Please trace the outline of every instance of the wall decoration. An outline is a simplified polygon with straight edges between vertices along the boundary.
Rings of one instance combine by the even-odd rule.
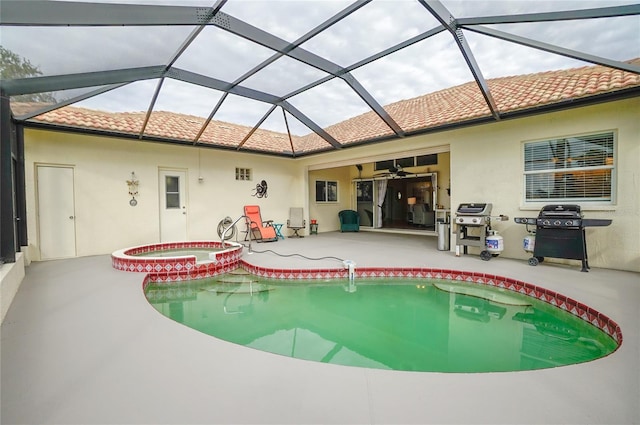
[[[268,197],[267,188],[268,190],[267,181],[263,180],[258,184],[257,184],[252,195],[253,196],[260,198],[264,198]]]
[[[131,206],[135,206],[137,205],[137,201],[135,197],[138,196],[138,190],[139,182],[135,176],[135,172],[131,172],[131,179],[126,181],[126,182],[128,186],[128,192],[131,197],[132,195],[132,199],[128,202]]]

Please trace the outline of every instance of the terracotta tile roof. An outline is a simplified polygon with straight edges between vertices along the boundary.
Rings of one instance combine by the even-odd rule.
[[[524,110],[640,86],[640,75],[601,66],[587,66],[578,68],[525,75],[496,78],[486,81],[501,114]],[[414,98],[389,104],[384,108],[405,132],[409,132],[468,121],[490,116],[490,111],[476,83],[471,82]],[[146,113],[142,112],[126,113],[111,113],[68,106],[35,117],[32,121],[72,127],[109,131],[117,133],[138,135],[143,125]],[[296,154],[312,152],[331,148],[327,142],[314,133],[304,136],[292,136],[291,142],[287,134],[257,129],[241,148],[254,151],[291,154],[291,143]],[[145,130],[146,137],[192,142],[206,121],[202,117],[159,111],[152,114]],[[393,133],[374,112],[368,112],[325,128],[326,132],[344,145],[392,135]],[[199,139],[199,143],[222,147],[237,148],[250,131],[250,127],[212,120]],[[629,62],[640,66],[640,57]],[[11,104],[14,111],[21,106]]]
[[[486,81],[500,113],[512,112],[549,105],[571,99],[577,99],[633,87],[640,86],[640,75],[602,66],[587,66],[572,69],[498,78]],[[409,132],[491,116],[490,111],[475,81],[410,99],[396,102],[386,106],[385,109],[404,131]],[[340,134],[342,143],[351,143],[374,137],[380,137],[390,133],[381,121],[372,124],[373,112],[369,112],[324,129],[331,134]],[[628,62],[640,66],[640,57]]]

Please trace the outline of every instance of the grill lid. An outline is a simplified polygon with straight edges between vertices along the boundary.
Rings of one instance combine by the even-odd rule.
[[[464,203],[460,204],[455,214],[462,215],[475,215],[482,216],[486,215],[487,216],[491,214],[492,207],[492,203]]]
[[[581,209],[579,205],[571,204],[552,204],[550,205],[546,205],[541,209],[539,213],[538,218],[576,218],[581,219],[583,216]]]

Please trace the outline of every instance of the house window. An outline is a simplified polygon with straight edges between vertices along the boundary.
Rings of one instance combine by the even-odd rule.
[[[252,176],[251,169],[249,168],[236,168],[235,175],[236,180],[248,181],[252,180]]]
[[[430,155],[425,155],[417,156],[416,159],[416,165],[418,166],[431,165],[436,165],[438,162],[438,155],[436,154],[428,154]]]
[[[524,143],[524,164],[525,202],[551,201],[556,202],[612,202],[612,182],[615,175],[615,141],[613,132],[604,133]]]
[[[165,176],[165,187],[166,205],[166,209],[176,209],[180,207],[179,176]]]
[[[338,202],[338,181],[325,181],[317,180],[316,183],[316,197],[315,195],[316,202]]]
[[[430,154],[428,155],[424,155],[409,157],[378,161],[374,163],[374,171],[379,171],[388,170],[394,167],[404,168],[417,166],[434,165],[438,163],[438,154]]]

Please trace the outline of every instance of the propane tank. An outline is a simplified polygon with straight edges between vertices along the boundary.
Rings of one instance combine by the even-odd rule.
[[[487,251],[489,251],[492,255],[496,255],[501,253],[504,249],[504,243],[503,236],[499,235],[497,231],[491,230],[489,236],[486,237],[486,245]]]
[[[526,236],[525,237],[523,241],[523,247],[525,251],[531,253],[534,251],[535,243],[535,236],[534,234],[530,234]]]

